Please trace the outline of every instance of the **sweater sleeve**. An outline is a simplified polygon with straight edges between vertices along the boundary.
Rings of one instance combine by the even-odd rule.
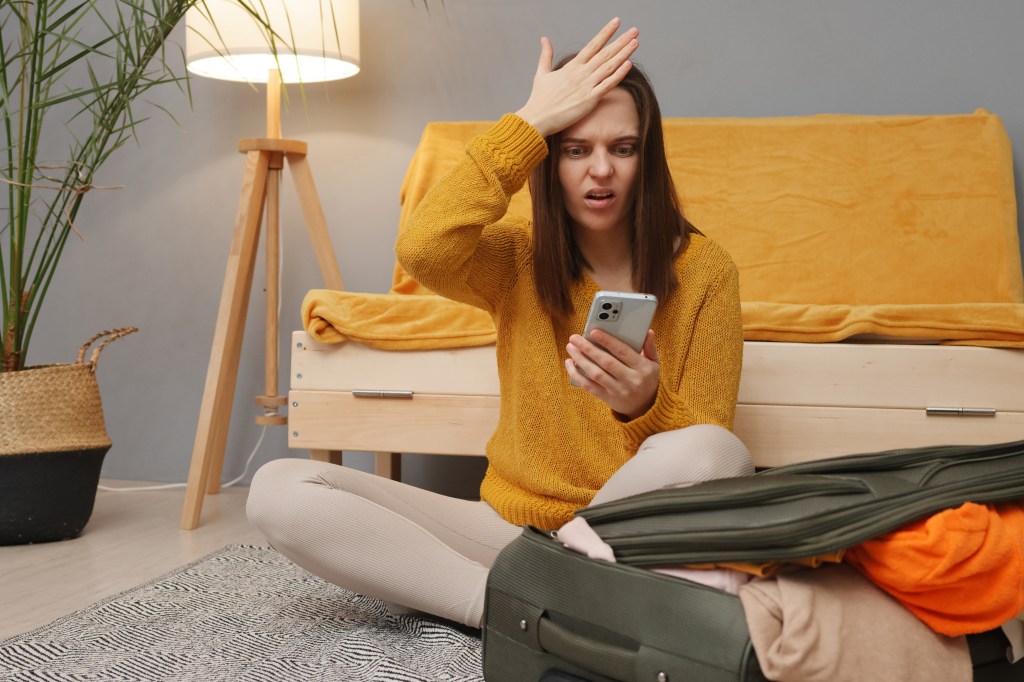
[[[655,402],[646,413],[630,421],[623,422],[626,446],[634,453],[646,438],[654,434],[697,424],[714,424],[732,430],[742,366],[743,337],[737,268],[729,260],[710,287],[696,318],[689,348],[684,353],[685,360],[678,387],[669,385],[666,372],[662,372]]]
[[[547,155],[546,142],[534,128],[513,114],[507,114],[489,131],[468,142],[466,157],[431,188],[415,210],[396,244],[396,255],[400,263],[416,280],[443,296],[480,307],[493,313],[519,267],[530,255],[530,236],[525,221],[505,217],[511,197],[523,186],[531,169]]]

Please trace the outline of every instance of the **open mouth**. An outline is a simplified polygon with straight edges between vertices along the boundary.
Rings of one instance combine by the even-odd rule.
[[[602,208],[607,206],[613,202],[615,198],[615,193],[609,190],[596,190],[587,193],[584,198],[587,205],[592,208]]]

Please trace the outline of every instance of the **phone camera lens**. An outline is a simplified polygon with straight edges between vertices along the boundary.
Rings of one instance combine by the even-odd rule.
[[[606,302],[602,304],[602,309],[605,310],[609,310],[612,308],[612,304],[608,302]]]
[[[609,314],[605,312],[601,312],[598,317],[602,320],[606,320],[609,318]]]

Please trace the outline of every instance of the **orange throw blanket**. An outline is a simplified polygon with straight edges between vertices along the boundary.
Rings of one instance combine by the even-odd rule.
[[[668,162],[689,219],[730,253],[739,270],[745,340],[833,343],[860,334],[958,344],[1024,348],[1024,300],[1010,140],[999,117],[980,109],[968,115],[906,116],[823,115],[770,118],[666,118],[664,128]],[[494,329],[489,316],[466,305],[447,302],[413,279],[396,262],[391,293],[360,300],[313,290],[303,308],[303,324],[311,336],[324,343],[354,341],[389,350],[458,347],[493,343]],[[430,188],[464,157],[466,141],[494,125],[486,121],[428,123],[402,186],[399,232]],[[512,197],[508,213],[528,219],[532,213],[527,187]]]
[[[1024,511],[1019,504],[983,505],[967,503],[960,507],[942,512],[851,548],[847,551],[845,560],[937,632],[951,636],[983,632],[999,626],[1024,610]]]
[[[392,293],[374,294],[315,289],[308,292],[303,302],[301,312],[304,328],[310,336],[321,343],[332,344],[353,340],[374,348],[386,350],[421,350],[478,346],[496,343],[496,331],[490,315],[483,310],[432,294],[414,295]]]

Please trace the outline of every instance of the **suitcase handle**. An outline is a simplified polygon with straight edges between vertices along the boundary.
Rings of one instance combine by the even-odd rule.
[[[592,673],[619,680],[634,680],[638,652],[591,639],[573,632],[553,622],[544,613],[537,623],[538,642],[543,650]]]

